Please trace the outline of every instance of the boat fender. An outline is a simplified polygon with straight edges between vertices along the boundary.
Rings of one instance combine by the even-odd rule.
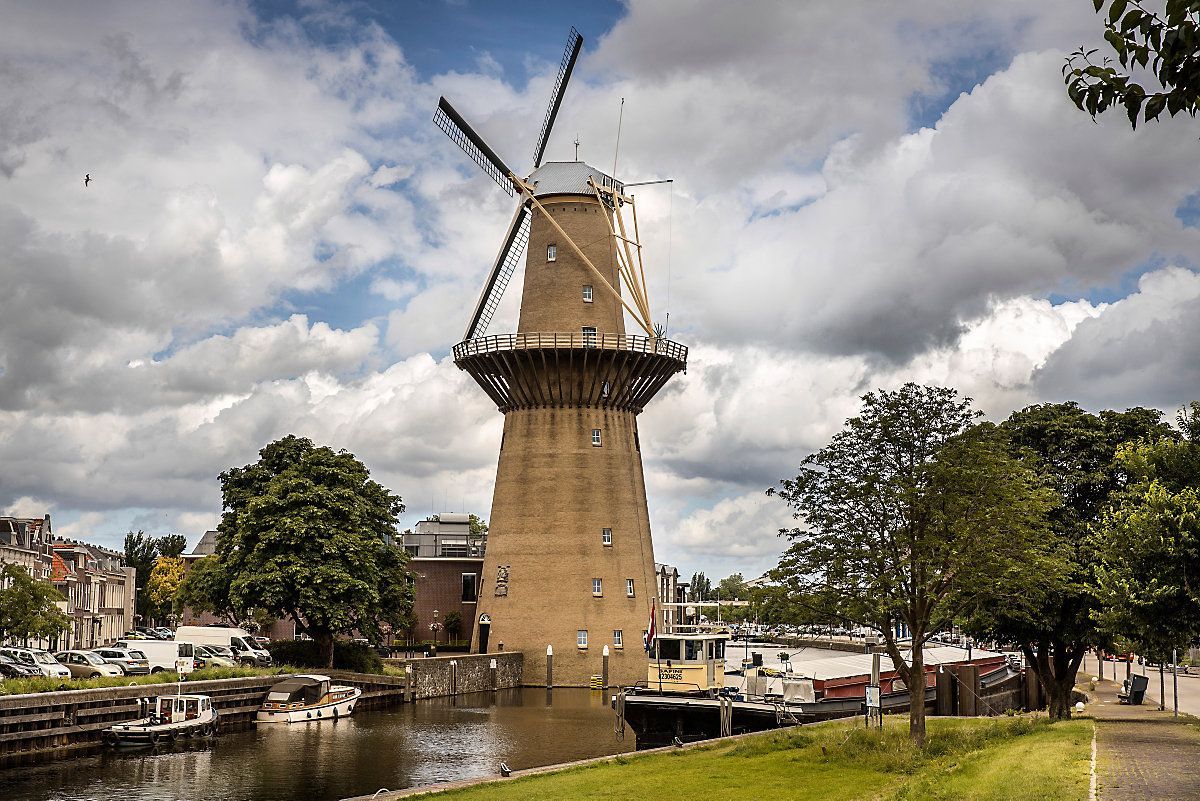
[[[306,713],[306,717],[310,719],[312,718],[312,713],[311,711]]]
[[[339,718],[339,712],[338,708],[334,705],[333,712],[333,716],[335,720]]]
[[[317,712],[317,718],[321,718],[322,717],[322,713],[319,709]]]
[[[150,739],[151,743],[155,744],[159,741],[160,737],[160,732],[151,732]]]

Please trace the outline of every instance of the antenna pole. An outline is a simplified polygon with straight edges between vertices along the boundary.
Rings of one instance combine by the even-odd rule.
[[[575,152],[575,161],[578,162],[579,160],[579,150],[580,142],[579,138],[577,134],[574,140]]]
[[[616,172],[619,149],[619,144],[623,119],[623,115],[624,97],[621,98],[619,117],[618,128],[616,139],[616,142],[614,150],[614,162],[612,172],[613,179],[616,180]]]

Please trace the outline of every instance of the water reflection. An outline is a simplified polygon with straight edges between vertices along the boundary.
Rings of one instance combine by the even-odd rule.
[[[299,725],[269,725],[223,734],[209,744],[191,743],[162,751],[105,752],[98,755],[37,766],[0,771],[4,798],[77,801],[157,801],[164,798],[239,801],[243,799],[299,799],[318,801],[371,793],[380,788],[396,789],[477,776],[497,775],[500,760],[517,769],[634,750],[632,734],[619,742],[613,734],[613,716],[602,693],[579,690],[555,690],[549,705],[545,690],[526,689],[426,701],[385,710],[356,712],[352,718]]]

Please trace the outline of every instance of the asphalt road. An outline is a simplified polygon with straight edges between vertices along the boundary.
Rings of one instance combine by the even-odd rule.
[[[1200,716],[1200,675],[1186,675],[1181,672],[1178,677],[1178,690],[1179,712]],[[1160,697],[1159,669],[1141,666],[1135,663],[1130,666],[1132,673],[1148,675],[1149,681],[1145,703],[1158,705]],[[1097,661],[1094,655],[1089,654],[1085,659],[1079,673],[1079,684],[1085,684],[1089,678],[1100,676]],[[1126,663],[1106,661],[1103,668],[1103,677],[1110,680],[1115,678],[1122,681],[1126,675]],[[1164,672],[1165,686],[1165,706],[1168,710],[1173,709],[1174,697],[1171,671],[1167,670]]]

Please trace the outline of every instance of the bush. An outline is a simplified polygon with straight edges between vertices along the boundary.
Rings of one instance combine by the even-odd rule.
[[[363,673],[383,674],[383,663],[378,653],[367,644],[336,641],[334,645],[334,668]],[[327,667],[322,660],[318,644],[311,640],[282,640],[272,642],[267,646],[275,662],[320,669]]]

